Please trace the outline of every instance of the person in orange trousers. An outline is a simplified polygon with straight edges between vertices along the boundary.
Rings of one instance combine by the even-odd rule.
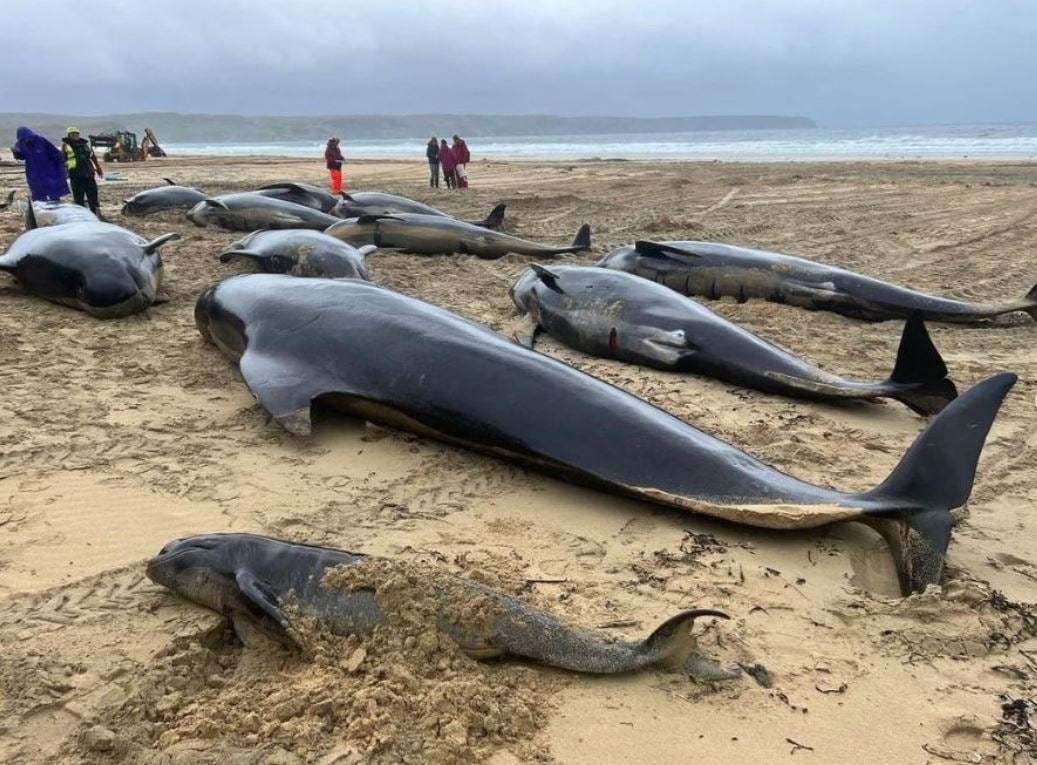
[[[343,182],[341,170],[344,158],[340,149],[340,139],[336,136],[331,136],[327,143],[325,154],[326,165],[329,172],[332,192],[337,194],[342,192],[342,186]]]

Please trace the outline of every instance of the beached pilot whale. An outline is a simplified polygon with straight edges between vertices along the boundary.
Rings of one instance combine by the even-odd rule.
[[[640,240],[633,245],[617,248],[599,262],[599,266],[629,272],[658,282],[686,295],[715,299],[731,297],[743,302],[755,298],[816,310],[832,311],[851,318],[872,321],[906,319],[916,312],[927,321],[970,323],[1014,312],[1025,312],[1037,320],[1037,285],[1021,299],[1005,303],[978,304],[930,295],[839,268],[783,254],[717,243],[692,241],[648,242]]]
[[[86,207],[71,203],[56,201],[31,201],[31,215],[29,202],[19,201],[18,206],[24,217],[26,231],[35,228],[81,222],[100,222],[99,217]]]
[[[120,214],[128,216],[145,216],[173,210],[189,210],[210,195],[196,188],[178,185],[169,179],[165,178],[166,185],[142,191],[125,200]]]
[[[423,214],[451,218],[455,217],[429,205],[401,196],[380,192],[343,192],[338,203],[331,212],[342,218],[352,218],[362,215],[404,213]],[[497,204],[487,217],[481,220],[473,220],[463,221],[473,225],[498,230],[503,226],[506,204]]]
[[[559,254],[580,252],[591,248],[590,228],[588,224],[581,226],[572,244],[568,246],[557,247],[535,243],[448,217],[406,213],[364,215],[338,222],[326,229],[325,233],[357,246],[371,244],[383,249],[394,249],[417,254],[472,254],[484,259],[497,259],[509,253],[547,257]]]
[[[359,280],[322,280],[258,274],[232,277],[201,294],[194,313],[199,332],[239,365],[243,379],[264,409],[293,434],[310,433],[311,404],[316,400],[357,416],[503,457],[597,487],[749,525],[778,529],[809,528],[852,519],[870,524],[888,539],[905,591],[918,591],[939,580],[953,522],[950,510],[961,506],[970,494],[982,446],[1003,399],[1017,378],[1012,374],[999,374],[973,387],[935,416],[884,483],[867,492],[846,493],[796,479],[626,392],[553,359],[524,348],[482,326],[435,306]]]
[[[180,236],[170,233],[150,241],[116,225],[98,222],[77,222],[32,229],[20,235],[0,258],[0,270],[14,276],[25,290],[45,299],[81,310],[99,318],[116,318],[139,312],[154,303],[162,275],[162,261],[158,250],[161,245]]]
[[[253,192],[265,196],[295,203],[326,213],[337,214],[333,212],[339,201],[339,197],[321,188],[309,184],[297,182],[281,182],[263,186]]]
[[[236,259],[246,260],[255,264],[258,271],[265,273],[282,273],[304,277],[351,278],[369,279],[364,256],[378,248],[371,245],[358,248],[317,231],[302,229],[288,229],[275,231],[260,231],[252,233],[233,243],[231,249],[220,255],[220,261],[226,263]]]
[[[322,231],[340,220],[335,217],[303,205],[253,192],[243,192],[210,197],[199,202],[186,214],[189,220],[201,227],[211,224],[232,230],[249,231],[272,229],[305,228]]]
[[[344,635],[369,632],[386,621],[373,590],[325,586],[324,574],[332,568],[358,564],[365,556],[335,549],[287,542],[251,534],[231,533],[199,535],[169,542],[147,565],[147,577],[191,601],[227,615],[244,641],[252,629],[289,645],[294,643],[291,621],[283,609],[287,597],[303,616],[315,619],[332,633]],[[695,639],[690,635],[694,619],[709,616],[728,618],[724,613],[708,609],[685,610],[668,619],[641,642],[614,641],[588,630],[570,626],[553,615],[506,594],[461,577],[444,574],[436,577],[433,584],[438,613],[437,628],[454,640],[463,651],[476,660],[515,655],[548,665],[584,673],[620,673],[652,667],[682,668],[687,662],[694,675]],[[489,603],[490,617],[482,616],[466,624],[455,619],[471,599]]]
[[[853,382],[824,371],[666,287],[625,272],[592,267],[562,266],[548,268],[534,263],[511,287],[512,300],[529,319],[525,334],[515,338],[530,348],[538,328],[569,346],[589,354],[672,371],[699,374],[770,393],[824,400],[894,398],[924,416],[940,411],[958,394],[952,381],[947,378],[947,369],[920,318],[914,316],[906,322],[892,375],[883,382]]]

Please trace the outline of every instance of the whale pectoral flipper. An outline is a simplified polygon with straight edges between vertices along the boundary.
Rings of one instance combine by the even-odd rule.
[[[672,258],[674,256],[690,258],[701,257],[699,254],[689,249],[685,249],[662,243],[645,240],[637,240],[634,245],[635,250],[638,254],[643,256],[664,259]]]
[[[256,619],[261,624],[270,620],[279,628],[275,633],[282,631],[286,633],[290,625],[288,619],[281,610],[276,593],[270,585],[259,579],[248,570],[238,570],[235,577],[238,588],[249,609],[249,615]]]
[[[178,240],[181,238],[180,233],[168,233],[157,238],[147,243],[143,248],[145,253],[150,254],[156,251],[160,247],[169,241]]]
[[[358,224],[376,223],[381,220],[402,220],[399,216],[389,213],[374,213],[372,214],[361,214],[357,219]]]
[[[313,370],[297,367],[293,368],[280,363],[276,358],[267,355],[257,348],[250,346],[239,360],[239,368],[245,382],[262,407],[287,430],[296,435],[309,435],[311,428],[310,406],[314,398],[324,393],[336,392],[349,393],[338,385],[331,391],[320,387]],[[258,345],[254,337],[250,342]]]
[[[558,284],[558,275],[546,267],[536,263],[531,263],[530,267],[541,281],[550,289],[555,292],[560,294],[564,294],[564,290]]]

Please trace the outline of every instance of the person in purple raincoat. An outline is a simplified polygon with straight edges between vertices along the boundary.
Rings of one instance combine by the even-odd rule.
[[[31,199],[35,201],[58,201],[60,197],[70,193],[65,166],[65,158],[63,152],[44,137],[23,126],[17,129],[17,141],[11,149],[15,159],[24,160],[26,180],[30,190]]]

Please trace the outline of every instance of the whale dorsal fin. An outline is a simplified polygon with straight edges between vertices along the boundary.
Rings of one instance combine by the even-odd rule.
[[[700,255],[692,250],[684,249],[671,245],[663,243],[644,240],[639,240],[635,242],[634,247],[637,253],[645,257],[666,258],[675,255],[689,257],[700,257]]]
[[[171,180],[170,178],[164,177],[163,179],[167,185],[175,186],[178,185],[175,181]]]
[[[547,268],[541,265],[531,262],[530,267],[542,282],[550,289],[560,294],[564,294],[563,290],[558,283],[559,275]]]

